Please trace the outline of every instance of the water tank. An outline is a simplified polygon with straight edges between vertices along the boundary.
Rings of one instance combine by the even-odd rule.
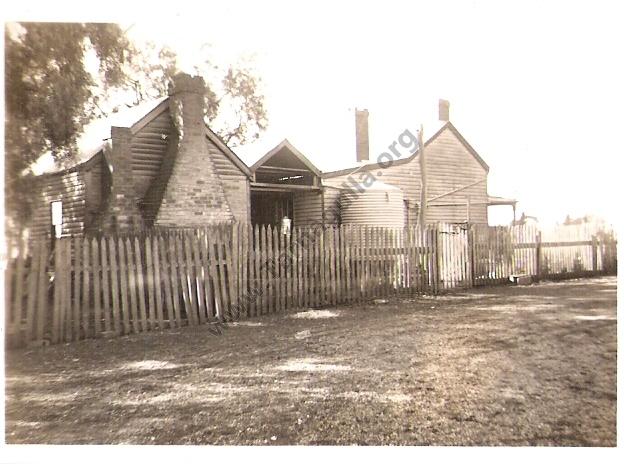
[[[375,180],[371,185],[360,184],[351,188],[343,190],[341,194],[341,215],[343,224],[364,225],[383,227],[400,228],[404,226],[405,221],[404,198],[403,192],[398,188]]]

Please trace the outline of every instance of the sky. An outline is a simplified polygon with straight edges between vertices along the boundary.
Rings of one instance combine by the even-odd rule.
[[[416,131],[423,123],[425,135],[435,132],[438,98],[450,100],[450,119],[490,167],[488,193],[518,199],[518,209],[547,223],[562,221],[566,216],[597,215],[618,223],[617,204],[619,197],[621,112],[624,104],[621,15],[616,2],[487,2],[483,1],[377,2],[201,2],[146,3],[108,2],[106,11],[65,7],[55,1],[55,9],[27,1],[9,13],[9,19],[118,21],[136,41],[148,40],[171,47],[180,55],[182,68],[189,70],[197,60],[207,57],[221,64],[251,63],[261,79],[271,126],[259,144],[239,150],[243,157],[259,158],[270,147],[286,137],[324,171],[351,164],[355,159],[353,108],[368,108],[370,115],[371,159],[406,129]],[[491,223],[506,223],[512,218],[509,207],[490,208]]]

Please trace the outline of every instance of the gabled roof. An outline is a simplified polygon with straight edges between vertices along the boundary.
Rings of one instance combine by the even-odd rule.
[[[439,135],[447,128],[453,132],[460,142],[484,169],[489,173],[489,167],[476,151],[466,140],[450,121],[446,121],[423,145],[426,147],[436,140]],[[379,162],[373,161],[371,163],[358,165],[349,168],[333,171],[323,173],[323,178],[331,178],[349,174],[365,170],[378,169],[381,167]],[[393,166],[406,164],[415,159],[419,154],[418,148],[411,156],[397,159],[393,162]]]
[[[322,174],[314,164],[286,139],[285,139],[277,145],[251,166],[251,171],[254,172],[260,167],[264,165],[272,158],[279,153],[281,153],[284,148],[289,152],[316,176],[321,177]]]
[[[91,168],[103,159],[104,159],[107,164],[110,164],[106,158],[105,153],[105,146],[101,146],[103,147],[86,160],[78,162],[79,163],[56,170],[39,174],[34,176],[35,180],[51,178],[55,176],[63,175],[78,171],[87,170]]]
[[[230,160],[248,177],[252,177],[252,172],[242,160],[236,154],[233,150],[229,148],[225,142],[213,131],[206,125],[205,130],[206,135]]]
[[[137,133],[152,121],[169,109],[169,97],[161,97],[161,98],[132,107],[113,114],[106,118],[97,119],[87,124],[78,140],[78,152],[74,165],[55,167],[40,175],[46,175],[70,171],[88,166],[91,160],[105,151],[110,142],[110,127],[128,127],[133,135]],[[248,177],[252,176],[251,172],[242,160],[218,136],[205,124],[205,136],[220,149],[240,171]]]
[[[140,131],[144,127],[157,117],[166,111],[169,107],[169,97],[163,97],[160,102],[153,109],[149,111],[134,122],[129,121],[129,124],[120,127],[131,127],[130,128],[133,135]],[[111,126],[119,127],[113,123]]]
[[[232,162],[236,166],[248,177],[253,176],[249,169],[242,161],[212,129],[205,123],[205,134],[209,140],[217,146]],[[164,112],[169,108],[169,97],[166,97],[162,102],[138,121],[131,126],[132,134],[135,134],[150,122]]]
[[[489,172],[489,167],[487,164],[480,156],[476,151],[467,141],[453,124],[449,121],[446,125],[456,136],[472,155],[487,172]]]

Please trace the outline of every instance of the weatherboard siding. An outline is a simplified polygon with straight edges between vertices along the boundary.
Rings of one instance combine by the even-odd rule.
[[[486,185],[487,171],[472,155],[466,147],[448,127],[426,146],[428,190],[428,198],[430,199],[480,180],[484,182],[457,193],[451,194],[430,203],[427,213],[427,222],[465,222],[467,217],[467,202],[469,196],[471,202],[470,221],[477,223],[487,223],[487,190]],[[399,187],[403,192],[409,206],[409,221],[412,225],[417,222],[417,206],[420,202],[420,193],[421,183],[419,157],[414,157],[407,162],[395,163],[385,169],[378,166],[372,166],[354,173],[323,179],[323,183],[328,186],[353,188],[354,184],[360,183],[373,177],[387,184]],[[433,206],[436,204],[461,204],[461,206]]]
[[[323,210],[322,206],[324,203],[325,215],[324,221],[325,225],[340,224],[338,203],[340,195],[340,189],[329,187],[325,187],[322,199],[322,193],[317,191],[302,192],[298,192],[293,195],[293,212],[294,216],[293,221],[295,226],[319,226],[323,224]]]
[[[36,238],[49,236],[51,229],[51,203],[57,201],[63,201],[63,235],[83,235],[95,222],[102,205],[103,187],[107,183],[103,157],[97,155],[98,159],[86,166],[82,166],[69,170],[43,176],[34,180],[38,194],[33,205],[30,231],[31,237]]]
[[[307,226],[322,225],[322,201],[320,192],[311,191],[309,192],[298,192],[293,195],[293,222],[295,226]]]
[[[450,129],[446,129],[428,146],[426,151],[429,207],[427,211],[427,222],[463,222],[467,220],[467,209],[468,199],[470,199],[470,222],[487,224],[487,172],[484,168],[471,154]],[[438,200],[431,201],[433,198],[474,183],[481,180],[482,182],[459,192],[444,196]],[[445,205],[456,204],[459,206],[434,206],[437,204]]]
[[[207,139],[208,149],[218,175],[221,181],[229,207],[236,221],[246,223],[250,222],[250,192],[249,179],[214,143]]]
[[[132,167],[136,193],[142,206],[144,216],[147,225],[152,225],[157,215],[166,187],[170,180],[177,153],[178,138],[171,119],[169,109],[145,126],[133,137],[132,148],[133,156]],[[249,184],[248,179],[232,161],[211,141],[206,136],[206,143],[209,155],[212,160],[225,192],[227,202],[236,220],[243,222],[249,222]],[[175,189],[176,195],[182,195],[182,189]],[[211,185],[207,184],[203,187],[209,189]],[[203,168],[198,161],[198,169]]]
[[[167,150],[167,146],[173,129],[173,124],[168,110],[155,118],[133,135],[131,144],[132,156],[132,172],[136,197],[140,199],[144,198],[149,187],[160,171]]]

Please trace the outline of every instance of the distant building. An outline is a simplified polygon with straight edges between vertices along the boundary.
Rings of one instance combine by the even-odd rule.
[[[286,138],[249,167],[203,122],[205,83],[202,78],[179,73],[174,79],[168,97],[134,108],[105,120],[97,120],[87,127],[78,144],[77,165],[36,176],[32,184],[36,194],[30,237],[78,235],[92,233],[174,227],[199,227],[226,222],[281,225],[287,218],[292,226],[340,224],[345,207],[349,207],[348,216],[359,222],[400,225],[418,223],[420,196],[419,151],[409,157],[397,160],[389,168],[368,160],[368,112],[356,110],[356,153],[360,164],[351,169],[323,173]],[[489,196],[487,190],[488,166],[448,119],[448,106],[441,105],[442,126],[425,142],[428,177],[428,221],[487,223],[487,209],[489,205],[507,204],[515,207],[515,201]],[[355,205],[347,194],[360,177],[352,178],[354,169],[361,175],[374,175],[378,188],[369,189],[366,200]],[[392,206],[383,203],[392,196]]]
[[[424,143],[427,178],[427,209],[426,218],[428,223],[441,222],[459,223],[468,222],[482,224],[488,224],[488,206],[507,205],[514,207],[514,217],[516,200],[490,196],[487,191],[487,178],[489,171],[489,166],[449,120],[449,103],[441,99],[439,112],[440,128]],[[417,224],[420,210],[421,182],[421,170],[418,150],[411,157],[397,159],[390,163],[384,160],[368,162],[368,128],[366,124],[368,113],[356,112],[356,162],[352,168],[323,173],[323,186],[341,189],[352,189],[351,185],[360,183],[362,178],[368,177],[398,188],[404,193],[404,224]],[[325,203],[328,208],[341,209],[327,200]],[[384,209],[380,206],[376,214],[384,215]]]

